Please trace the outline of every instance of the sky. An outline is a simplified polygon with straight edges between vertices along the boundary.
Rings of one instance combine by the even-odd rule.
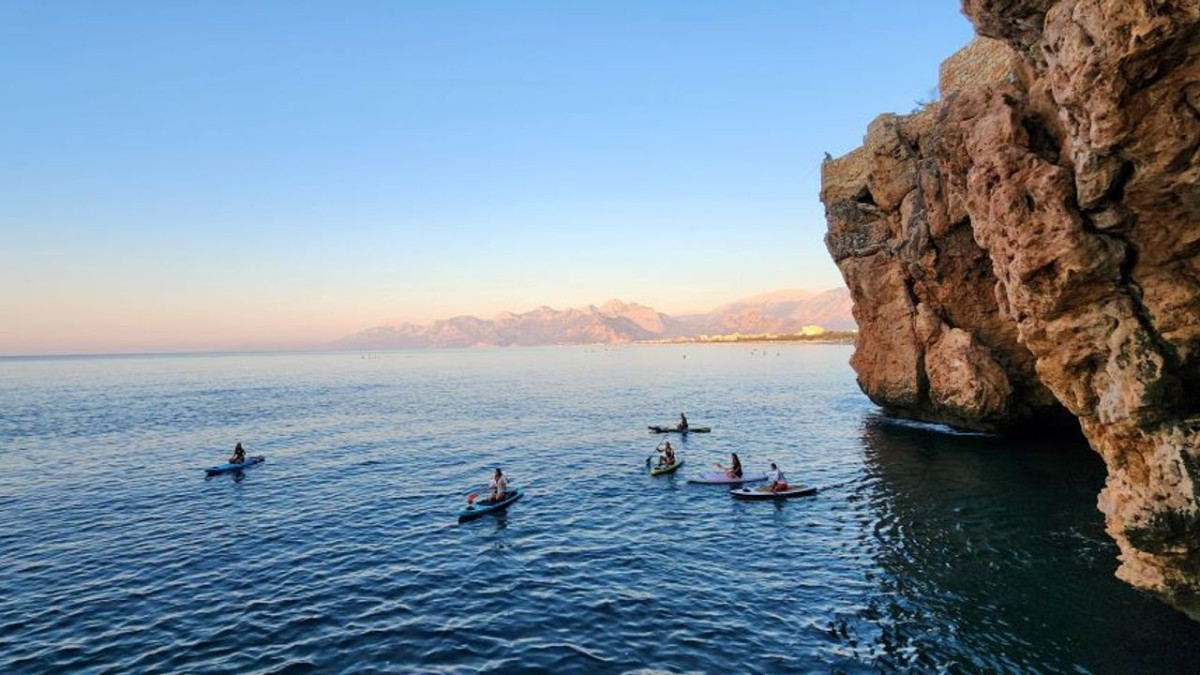
[[[5,0],[0,6],[0,355],[200,350],[316,345],[384,323],[598,304],[615,297],[671,313],[707,310],[737,298],[779,288],[828,289],[843,283],[823,244],[825,221],[818,195],[822,153],[843,154],[860,145],[869,120],[883,112],[908,112],[935,93],[939,63],[971,39],[971,28],[953,0],[524,1],[174,2]]]

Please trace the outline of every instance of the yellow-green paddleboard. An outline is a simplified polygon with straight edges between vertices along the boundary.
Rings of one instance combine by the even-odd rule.
[[[650,476],[656,476],[674,472],[683,464],[683,458],[677,458],[674,464],[661,467],[657,466],[650,467]]]

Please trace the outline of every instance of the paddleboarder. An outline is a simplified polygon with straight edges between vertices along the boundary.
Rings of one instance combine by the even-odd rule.
[[[727,467],[720,463],[716,464],[717,468],[724,470],[727,477],[733,479],[743,477],[743,471],[741,463],[737,453],[731,453],[731,465]]]
[[[669,441],[668,441],[658,448],[660,455],[658,466],[663,467],[670,466],[674,464],[676,460],[675,450],[671,445]]]
[[[229,464],[240,464],[244,463],[246,459],[245,455],[245,451],[241,443],[239,441],[235,446],[233,454],[228,461]]]
[[[490,501],[495,502],[504,499],[507,493],[507,478],[498,466],[490,483],[492,490]]]
[[[768,474],[768,478],[771,482],[771,484],[760,489],[764,491],[780,492],[788,490],[788,484],[785,475],[777,468],[776,464],[772,462]]]

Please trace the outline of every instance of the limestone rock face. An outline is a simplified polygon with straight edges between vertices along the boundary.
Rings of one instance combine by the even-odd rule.
[[[881,116],[868,129],[863,148],[824,165],[822,195],[830,225],[826,243],[853,294],[861,338],[852,364],[872,400],[900,414],[972,428],[1007,430],[1070,412],[1108,467],[1108,481],[1099,501],[1110,533],[1123,551],[1118,576],[1200,617],[1200,206],[1200,3],[1195,0],[965,0],[964,9],[982,37],[942,66],[942,101],[910,117]]]
[[[947,184],[936,157],[943,141],[940,104],[909,117],[883,115],[871,124],[863,148],[824,165],[822,196],[830,223],[826,243],[851,289],[860,336],[852,362],[864,391],[875,403],[904,416],[994,432],[1032,421],[1058,422],[1066,412],[1037,378],[1034,356],[1018,339],[1017,325],[1005,314],[987,252],[975,242],[964,198]],[[987,379],[987,394],[972,390],[979,381],[976,376]]]

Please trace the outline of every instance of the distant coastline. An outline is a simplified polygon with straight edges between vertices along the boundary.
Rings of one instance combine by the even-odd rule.
[[[681,337],[641,341],[644,344],[730,344],[753,343],[799,343],[822,344],[855,344],[858,331],[826,331],[819,333],[757,334],[706,335],[690,337]]]
[[[449,349],[532,349],[550,347],[610,347],[617,348],[633,345],[726,344],[785,343],[822,344],[855,344],[856,331],[830,331],[822,335],[730,335],[634,341],[630,342],[552,343],[533,345],[482,345],[431,347],[388,347],[377,349],[362,349],[351,347],[320,345],[271,349],[233,349],[225,350],[106,352],[88,353],[0,354],[0,362],[76,360],[158,359],[163,358],[252,356],[342,354],[362,354]]]

